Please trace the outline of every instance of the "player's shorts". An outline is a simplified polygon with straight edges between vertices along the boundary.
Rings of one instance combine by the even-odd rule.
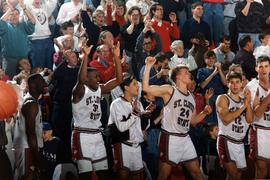
[[[100,131],[98,130],[87,129],[81,128],[74,128],[73,132],[72,133],[72,154],[73,160],[77,162],[79,173],[89,172],[93,171],[106,170],[108,169],[108,165],[106,151],[102,135]]]
[[[253,159],[258,159],[270,161],[270,128],[268,127],[264,127],[255,125],[253,128],[250,128],[250,157]]]
[[[128,171],[133,174],[139,173],[143,171],[144,171],[144,169],[142,157],[142,153],[140,144],[134,144],[127,142],[123,143],[120,143],[114,144],[114,159],[115,163],[114,167],[116,170],[123,169]]]
[[[159,144],[160,156],[160,160],[174,166],[180,164],[178,163],[183,163],[197,159],[197,154],[191,139],[187,133],[186,134],[170,133],[164,130],[162,130],[160,136]]]
[[[243,169],[247,168],[247,165],[245,155],[244,143],[241,141],[237,140],[221,135],[219,135],[217,143],[217,147],[220,161],[221,165],[223,165],[230,162],[235,162],[237,168],[239,169]]]
[[[23,176],[28,176],[32,174],[34,169],[31,153],[29,148],[15,148],[15,152],[14,150],[15,156],[15,172],[14,177],[15,179],[19,179]]]

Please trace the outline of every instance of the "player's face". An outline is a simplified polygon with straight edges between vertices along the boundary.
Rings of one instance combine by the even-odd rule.
[[[256,70],[258,73],[259,78],[268,78],[269,72],[270,71],[269,62],[267,61],[263,61],[265,62],[261,62],[257,64]]]
[[[128,85],[128,89],[127,89],[132,96],[133,97],[137,97],[138,95],[139,88],[138,83],[136,79],[133,79],[129,86]]]
[[[230,79],[230,80],[228,84],[228,87],[233,94],[237,94],[241,91],[242,85],[242,80],[238,78],[234,78]]]
[[[87,86],[94,90],[97,90],[99,85],[100,77],[97,71],[91,71],[93,72],[88,72],[88,77]]]
[[[191,75],[188,69],[184,68],[182,69],[181,70],[179,74],[180,75],[179,79],[184,83],[187,84],[187,85],[191,83]]]
[[[37,92],[40,94],[46,94],[48,91],[48,86],[46,82],[43,77],[40,77],[37,81],[37,87],[36,85],[37,89]]]

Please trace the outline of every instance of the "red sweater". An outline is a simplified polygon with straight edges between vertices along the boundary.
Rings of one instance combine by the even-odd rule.
[[[114,78],[115,74],[115,68],[113,64],[114,63],[108,62],[108,67],[107,67],[102,64],[97,60],[94,60],[90,62],[90,66],[96,68],[99,73],[100,77],[101,83],[105,83]]]
[[[152,26],[156,32],[160,36],[162,44],[162,51],[165,52],[170,52],[170,47],[172,40],[176,39],[180,39],[180,33],[179,28],[178,28],[176,23],[173,23],[173,25],[166,21],[162,21],[161,25],[158,25],[158,22],[154,20],[152,22]]]

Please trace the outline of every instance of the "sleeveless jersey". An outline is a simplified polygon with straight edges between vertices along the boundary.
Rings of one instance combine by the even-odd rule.
[[[83,98],[77,103],[72,103],[72,109],[74,122],[74,126],[77,127],[95,129],[99,129],[102,125],[100,120],[102,115],[100,102],[101,98],[101,89],[100,87],[95,91],[84,85],[85,91]]]
[[[186,133],[189,131],[190,123],[193,112],[195,109],[195,102],[194,98],[190,92],[187,93],[189,94],[185,94],[179,90],[175,87],[173,87],[173,92],[167,104],[165,104],[164,109],[164,116],[162,120],[162,129],[172,133]]]
[[[27,140],[26,130],[25,123],[25,118],[20,109],[18,117],[16,121],[14,132],[14,139],[13,144],[14,148],[29,148]],[[42,119],[40,105],[39,108],[38,113],[35,119],[35,129],[37,140],[38,146],[39,148],[43,147],[43,143],[42,132],[43,134],[42,125]],[[37,103],[32,96],[29,93],[25,95],[24,99],[24,103],[29,100],[30,101],[34,101]]]
[[[261,117],[260,118],[256,118],[255,116],[254,124],[257,125],[266,127],[270,127],[270,106],[269,104],[267,108]],[[263,87],[260,84],[257,89],[258,97],[259,97],[259,101],[262,102],[265,97],[266,95],[267,97],[268,91],[268,90]]]
[[[247,130],[249,126],[245,118],[245,112],[244,112],[238,117],[234,119],[235,120],[231,122],[227,125],[224,124],[220,117],[219,113],[217,112],[218,123],[219,131],[218,135],[223,135],[236,140],[240,140],[240,141],[245,137]],[[239,102],[233,100],[229,95],[225,94],[224,94],[226,97],[228,101],[228,106],[229,112],[233,112],[240,108],[243,104],[243,100],[241,97]]]

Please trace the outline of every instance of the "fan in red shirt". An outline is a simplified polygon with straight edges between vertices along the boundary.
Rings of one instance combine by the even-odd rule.
[[[175,12],[171,12],[169,16],[171,22],[166,21],[162,20],[163,18],[163,8],[161,4],[155,4],[151,6],[150,11],[150,16],[152,19],[152,26],[157,34],[160,36],[162,44],[162,51],[165,52],[170,52],[170,45],[172,41],[176,39],[180,39],[180,33],[179,29],[177,25],[177,21]]]

